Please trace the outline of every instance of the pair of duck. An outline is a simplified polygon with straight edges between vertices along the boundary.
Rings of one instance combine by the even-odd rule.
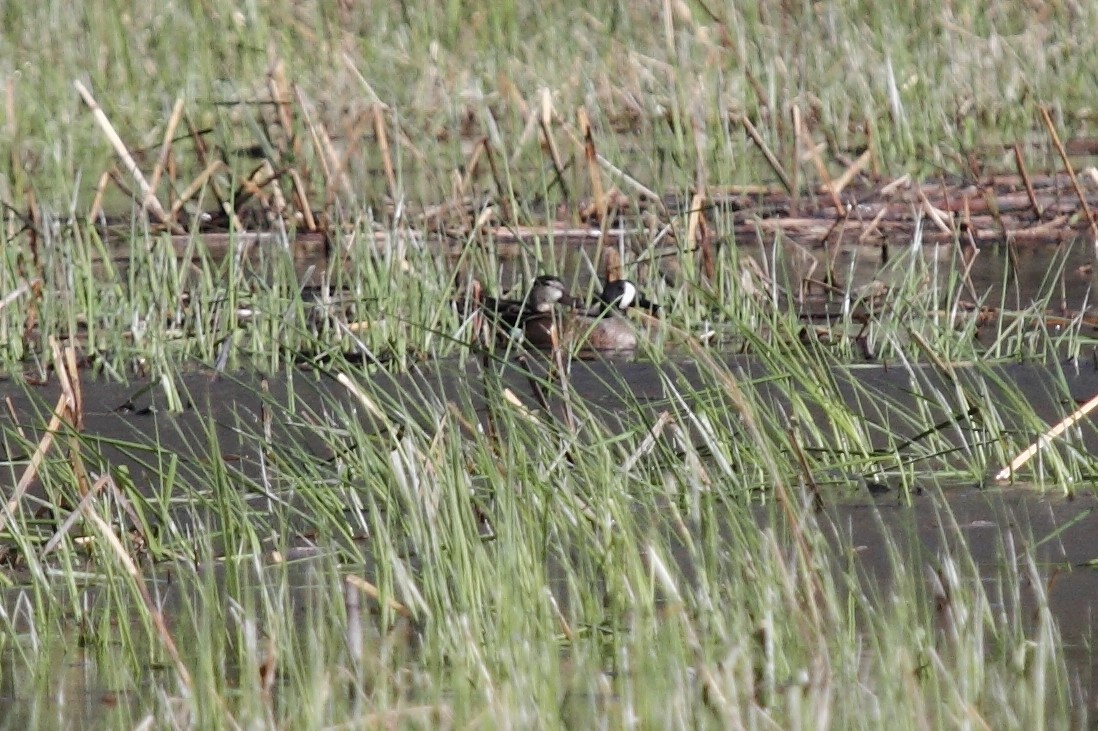
[[[521,331],[525,342],[542,349],[554,349],[563,345],[579,344],[581,350],[609,352],[635,350],[637,343],[637,331],[625,314],[632,307],[642,308],[655,316],[660,307],[643,297],[631,281],[622,279],[607,282],[595,303],[589,304],[571,296],[561,279],[554,276],[539,276],[532,285],[524,300],[485,298],[483,309],[501,329]]]

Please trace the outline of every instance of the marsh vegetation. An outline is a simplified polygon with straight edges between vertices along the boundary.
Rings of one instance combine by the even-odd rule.
[[[0,718],[6,727],[375,727],[1053,728],[1087,724],[1097,688],[1090,651],[1096,430],[1077,407],[1098,393],[1091,292],[1098,197],[1092,110],[1098,6],[955,1],[915,10],[898,3],[533,3],[179,2],[144,8],[47,0],[0,10],[4,122],[0,127],[0,344],[5,487],[0,525]],[[629,278],[661,309],[637,322],[638,348],[625,357],[536,349],[477,327],[482,294],[520,296],[535,276],[550,273],[588,300],[605,279]]]

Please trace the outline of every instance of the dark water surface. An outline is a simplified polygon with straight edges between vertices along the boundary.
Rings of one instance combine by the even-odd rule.
[[[1090,485],[1074,485],[1070,499],[1063,489],[1042,491],[1028,486],[998,487],[978,476],[966,482],[943,485],[933,481],[912,493],[887,484],[873,493],[855,479],[840,479],[843,488],[825,489],[821,521],[831,525],[836,550],[853,554],[857,568],[887,587],[890,569],[889,544],[901,546],[914,564],[934,565],[941,552],[962,542],[988,580],[995,581],[1028,549],[1032,549],[1073,669],[1092,700],[1098,697],[1098,666],[1090,649],[1098,600],[1098,571],[1089,564],[1098,560],[1098,502]],[[263,401],[258,375],[218,376],[196,372],[183,376],[178,383],[187,406],[181,413],[168,412],[163,390],[157,385],[85,383],[85,440],[106,466],[128,468],[136,486],[157,484],[156,453],[171,452],[181,457],[180,481],[200,479],[209,462],[205,451],[212,442],[241,474],[259,482],[262,465],[256,456]],[[917,392],[955,393],[959,383],[994,400],[1008,393],[1020,395],[1049,424],[1098,392],[1098,372],[1092,364],[1013,364],[996,365],[991,383],[975,368],[956,367],[954,380],[929,367],[862,367],[838,369],[831,373],[839,390],[866,419],[882,425],[878,446],[888,447],[884,434],[891,430],[914,438],[921,427],[957,416],[948,403],[929,407],[929,418],[915,424],[909,416],[926,399]],[[698,399],[717,390],[695,363],[685,359],[664,367],[641,361],[598,361],[573,363],[570,381],[573,393],[610,424],[650,423],[671,404],[668,383]],[[412,374],[358,376],[386,411],[406,412],[425,425],[437,424],[430,405],[453,400],[483,418],[485,380],[477,361],[427,364]],[[54,385],[36,387],[0,380],[0,395],[12,403],[0,416],[0,427],[14,477],[28,455],[12,436],[20,429],[30,444],[40,438],[57,395]],[[352,412],[356,404],[344,388],[330,378],[304,371],[266,379],[272,404],[295,403],[295,413],[321,415],[340,405]],[[769,372],[751,357],[725,356],[738,381],[763,404],[785,400]],[[331,448],[310,429],[281,421],[272,426],[275,441],[292,440],[327,460]],[[533,409],[539,408],[521,368],[504,369],[501,381]],[[1081,454],[1098,454],[1098,431],[1087,421],[1073,431],[1070,448]],[[74,684],[70,692],[94,706],[111,688],[86,687],[88,679],[75,670],[61,676]],[[19,688],[10,682],[0,686],[0,706],[18,702]],[[9,614],[14,613],[18,592],[7,592],[2,599]],[[10,676],[12,656],[0,651],[3,676]],[[1021,433],[1032,433],[1034,425],[1017,424]],[[77,654],[58,663],[82,662]],[[213,442],[205,434],[211,427],[217,434]],[[141,443],[156,452],[135,449]]]

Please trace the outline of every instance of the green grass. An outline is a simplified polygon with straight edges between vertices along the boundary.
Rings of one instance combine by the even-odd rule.
[[[639,186],[688,201],[696,184],[719,187],[777,180],[741,120],[746,117],[802,192],[817,182],[811,163],[797,162],[794,108],[835,176],[868,146],[880,177],[971,178],[970,151],[989,170],[1012,169],[1001,145],[1021,142],[1033,170],[1058,167],[1038,110],[1049,107],[1063,137],[1091,134],[1097,10],[1083,4],[1034,8],[960,1],[929,9],[865,2],[793,5],[468,3],[354,5],[263,1],[238,8],[199,1],[147,8],[44,2],[0,10],[0,72],[7,83],[0,137],[1,256],[0,357],[14,397],[0,426],[8,485],[19,482],[55,406],[29,379],[56,380],[50,342],[72,340],[89,359],[85,388],[133,388],[134,414],[92,413],[82,434],[58,433],[29,492],[4,517],[0,644],[3,727],[64,726],[89,715],[105,726],[478,726],[848,728],[1062,727],[1081,720],[1088,693],[1067,661],[1045,591],[1049,578],[1025,525],[995,534],[1002,562],[978,568],[948,508],[949,485],[979,484],[1069,409],[1065,374],[1053,365],[1047,409],[1036,408],[1003,379],[1002,364],[1084,356],[1094,341],[1081,322],[1057,333],[1043,319],[1068,260],[1054,257],[1039,302],[1016,301],[1008,274],[998,303],[968,289],[959,252],[931,252],[917,235],[874,274],[886,292],[864,322],[857,261],[839,261],[834,316],[813,339],[796,313],[802,250],[781,236],[752,251],[733,246],[733,210],[716,207],[709,222],[721,240],[710,281],[686,236],[690,211],[640,203]],[[582,288],[617,246],[628,276],[669,310],[639,355],[657,368],[648,396],[634,396],[626,367],[556,373],[515,346],[483,352],[454,303],[476,275],[492,293],[565,260]],[[305,293],[285,242],[308,227],[300,204],[277,223],[256,203],[240,209],[246,227],[274,233],[247,256],[218,253],[202,234],[169,238],[116,183],[106,184],[102,217],[87,221],[100,177],[115,158],[72,82],[86,83],[147,176],[155,166],[176,98],[185,112],[155,194],[168,206],[212,158],[224,162],[178,218],[184,231],[237,195],[265,159],[285,196],[300,191],[327,232],[330,256],[313,275],[344,296],[329,308]],[[870,572],[835,507],[880,481],[907,507],[926,489],[943,535],[939,549],[890,533],[881,579]],[[547,224],[561,205],[572,225],[593,193],[576,115],[588,115],[605,185],[628,195],[622,224],[645,230],[587,251],[540,233],[506,256],[491,231]],[[1074,494],[1094,479],[1093,459],[1074,439],[1059,443],[1021,475],[1042,487]],[[208,401],[198,380],[212,367],[238,385],[232,409]],[[859,379],[865,352],[901,375],[891,392]],[[980,331],[961,305],[970,298],[1003,314]],[[598,379],[623,401],[610,409],[573,384]],[[534,116],[546,98],[560,173]],[[284,99],[289,125],[278,121],[268,76],[276,64]],[[81,495],[82,468],[104,481],[94,499]],[[130,431],[102,435],[95,420],[120,419]],[[476,171],[466,169],[479,139],[488,140]],[[372,114],[381,101],[387,157]],[[438,394],[457,373],[466,385]]]
[[[638,180],[661,192],[692,185],[700,163],[712,184],[751,183],[771,174],[735,117],[746,114],[791,173],[794,143],[789,110],[797,105],[809,131],[840,154],[871,145],[885,174],[969,172],[964,156],[970,150],[994,163],[994,145],[1021,140],[1041,128],[1036,105],[1048,105],[1067,132],[1087,133],[1093,114],[1087,94],[1097,53],[1082,40],[1098,22],[1098,13],[1086,6],[1050,7],[1043,15],[1006,3],[954,2],[929,11],[879,3],[847,2],[784,12],[766,4],[714,9],[671,2],[678,11],[665,18],[661,8],[604,1],[580,10],[552,3],[527,8],[511,3],[458,3],[413,9],[396,3],[342,14],[324,3],[256,3],[244,12],[193,3],[123,11],[110,3],[88,1],[73,12],[55,2],[5,10],[7,62],[12,117],[0,132],[12,154],[5,159],[3,198],[20,203],[31,188],[55,210],[87,210],[85,195],[109,160],[109,149],[71,85],[84,80],[131,149],[147,150],[151,169],[171,105],[180,96],[196,129],[213,128],[210,141],[240,173],[251,171],[241,149],[258,144],[279,151],[270,129],[246,121],[257,108],[233,105],[268,98],[267,75],[274,59],[313,107],[313,122],[325,124],[338,149],[355,151],[346,162],[353,189],[343,193],[348,212],[379,204],[387,189],[371,125],[362,123],[377,95],[407,138],[390,140],[400,161],[400,188],[412,206],[435,204],[450,194],[450,172],[468,161],[460,143],[487,133],[513,190],[523,199],[540,194],[551,178],[546,160],[521,133],[545,88],[560,121],[554,134],[566,158],[576,153],[562,127],[575,127],[575,110],[584,105],[595,126],[598,151]],[[299,156],[273,163],[317,168],[317,152],[306,134]],[[574,195],[584,195],[582,166],[573,166],[565,177]],[[1051,165],[1043,141],[1032,154]],[[322,183],[308,180],[315,195]]]
[[[188,717],[203,725],[260,722],[296,727],[338,724],[387,714],[412,725],[431,725],[440,719],[496,726],[533,718],[546,725],[645,722],[723,727],[735,721],[804,727],[823,715],[840,727],[950,725],[959,717],[978,717],[988,724],[1060,725],[1071,712],[1071,685],[1045,598],[1037,596],[1038,615],[1010,598],[1024,575],[1037,571],[1030,550],[1004,549],[1013,558],[987,581],[972,563],[947,511],[940,516],[945,553],[891,542],[890,581],[872,578],[828,514],[816,514],[766,403],[749,403],[760,438],[718,426],[704,445],[673,437],[694,423],[718,424],[736,409],[719,386],[709,407],[678,405],[660,440],[643,446],[650,423],[639,410],[611,433],[578,402],[579,434],[541,413],[535,422],[496,395],[489,397],[502,438],[467,431],[442,403],[423,402],[434,423],[411,411],[412,393],[391,404],[365,380],[358,384],[389,415],[384,423],[350,413],[346,399],[328,401],[325,418],[281,396],[254,395],[275,413],[273,444],[247,412],[234,423],[182,435],[186,448],[171,447],[182,462],[146,460],[152,469],[136,483],[107,464],[120,486],[94,503],[139,562],[192,679],[185,689],[129,577],[102,540],[75,541],[93,528],[84,520],[40,569],[8,588],[7,639],[26,713],[70,687],[35,679],[37,663],[64,651],[87,666],[91,685],[125,692],[103,718],[134,725],[149,713],[160,725]],[[77,499],[65,458],[53,458],[46,489],[55,502]],[[20,511],[9,531],[34,543],[53,529]],[[347,575],[362,576],[381,591],[378,603],[343,580]],[[305,445],[308,431],[340,452],[334,460]],[[274,687],[264,692],[260,668],[274,662]],[[410,624],[388,608],[393,597],[416,617]],[[123,502],[130,501],[147,524],[132,525]],[[42,643],[33,654],[18,653],[10,643]],[[85,462],[94,464],[98,446],[87,443]],[[129,527],[150,539],[146,555]],[[224,460],[227,451],[245,456],[243,462]],[[347,636],[363,634],[361,652]],[[134,668],[163,667],[152,676]],[[844,469],[866,469],[852,459]]]

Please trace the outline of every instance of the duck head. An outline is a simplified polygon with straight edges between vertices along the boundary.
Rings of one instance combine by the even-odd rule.
[[[607,306],[617,310],[623,312],[634,306],[647,310],[650,314],[655,315],[659,314],[660,306],[641,295],[635,284],[628,280],[620,279],[607,282],[602,291],[597,295],[599,300]]]
[[[536,278],[531,288],[526,301],[526,309],[532,312],[543,313],[551,311],[553,307],[567,297],[567,291],[565,285],[557,276],[544,275]]]

